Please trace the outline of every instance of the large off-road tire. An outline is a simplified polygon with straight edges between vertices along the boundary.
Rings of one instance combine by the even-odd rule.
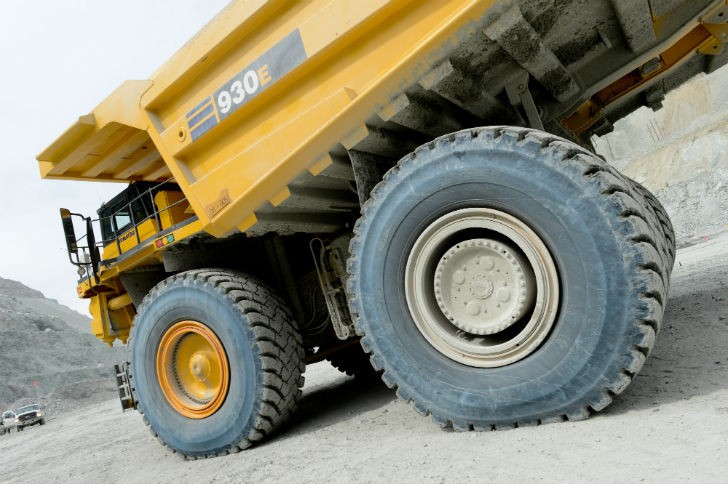
[[[606,163],[577,145],[545,133],[527,129],[498,127],[467,130],[434,140],[401,160],[373,191],[356,226],[350,248],[348,292],[356,327],[376,369],[384,369],[383,380],[422,414],[431,414],[437,423],[459,429],[488,429],[584,418],[605,407],[632,381],[653,345],[665,302],[669,262],[656,247],[655,214],[640,191]]]
[[[242,450],[263,439],[289,417],[301,395],[304,350],[297,327],[283,301],[262,283],[244,275],[223,270],[193,270],[170,277],[159,284],[147,295],[140,307],[132,333],[132,375],[140,409],[152,431],[163,443],[175,451],[192,458],[213,456]]]
[[[670,273],[673,267],[676,254],[676,239],[673,225],[667,212],[661,203],[654,194],[638,182],[631,180],[637,192],[641,194],[654,213],[658,224],[659,222],[658,236],[661,230],[663,238],[663,244],[660,248],[667,259],[668,269]]]

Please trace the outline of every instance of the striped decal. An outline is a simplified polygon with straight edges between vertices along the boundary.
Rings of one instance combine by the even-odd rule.
[[[219,118],[212,101],[212,97],[208,97],[201,103],[187,114],[187,124],[193,141],[219,123]]]
[[[295,30],[272,47],[215,91],[213,95],[207,97],[194,108],[186,114],[186,118],[192,141],[196,140],[261,92],[305,61],[307,57],[299,31]]]

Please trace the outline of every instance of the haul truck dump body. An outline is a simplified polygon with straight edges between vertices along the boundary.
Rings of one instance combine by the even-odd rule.
[[[132,338],[132,362],[118,373],[125,408],[141,404],[155,433],[171,448],[191,456],[215,455],[246,447],[263,438],[295,409],[306,363],[327,359],[348,373],[377,372],[421,413],[430,414],[441,424],[469,430],[582,417],[607,405],[632,379],[652,347],[664,307],[674,255],[674,236],[665,210],[647,190],[613,170],[589,151],[590,136],[610,131],[611,123],[644,104],[657,110],[665,93],[699,72],[712,71],[726,62],[728,8],[725,1],[623,0],[579,2],[473,1],[306,1],[234,1],[146,81],[127,81],[38,156],[43,178],[127,182],[131,186],[99,210],[98,220],[61,210],[71,260],[82,268],[78,296],[90,299],[94,333],[107,343]],[[83,222],[83,237],[75,235],[74,220]],[[220,422],[235,420],[232,430]]]

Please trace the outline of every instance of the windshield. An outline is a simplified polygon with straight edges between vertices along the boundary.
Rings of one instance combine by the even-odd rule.
[[[22,407],[18,409],[18,413],[22,413],[30,411],[39,410],[40,408],[40,406],[36,404],[32,405],[30,405]]]

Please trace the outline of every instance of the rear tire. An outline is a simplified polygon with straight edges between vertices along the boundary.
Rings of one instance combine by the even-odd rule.
[[[242,450],[265,438],[290,416],[300,398],[304,370],[302,341],[297,327],[284,303],[260,282],[244,275],[222,270],[193,270],[170,277],[155,287],[145,298],[140,308],[133,328],[132,369],[140,409],[153,433],[172,450],[193,458],[221,455]]]
[[[635,378],[652,346],[662,315],[670,267],[656,247],[656,233],[647,220],[654,215],[642,196],[626,179],[594,155],[576,145],[546,133],[520,128],[479,128],[441,137],[402,159],[373,191],[356,226],[350,248],[348,292],[356,327],[376,369],[384,369],[383,380],[422,414],[431,414],[437,423],[459,429],[488,429],[563,420],[579,420],[607,406]],[[505,270],[496,278],[488,275],[489,266]],[[548,264],[552,259],[557,279]]]
[[[633,180],[630,180],[633,184],[637,192],[642,195],[646,202],[652,210],[656,218],[659,225],[657,233],[662,233],[663,243],[660,248],[665,256],[668,270],[671,272],[673,267],[676,254],[676,239],[674,229],[672,223],[668,214],[664,207],[654,194],[642,185]]]

